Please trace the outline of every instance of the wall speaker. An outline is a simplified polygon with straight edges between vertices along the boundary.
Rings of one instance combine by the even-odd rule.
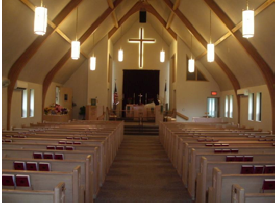
[[[146,23],[146,11],[140,11],[139,16],[139,22],[142,23]]]

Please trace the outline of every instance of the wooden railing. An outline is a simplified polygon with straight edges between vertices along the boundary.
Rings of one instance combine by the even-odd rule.
[[[177,111],[177,116],[178,116],[184,119],[185,120],[189,120],[189,117],[186,116],[178,112]]]

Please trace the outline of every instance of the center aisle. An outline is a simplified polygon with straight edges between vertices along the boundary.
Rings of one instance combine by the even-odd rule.
[[[130,136],[124,135],[124,139],[119,149],[116,157],[107,176],[104,184],[95,200],[96,203],[105,202],[177,202],[192,203],[191,199],[180,178],[175,169],[170,162],[160,142],[158,136]]]

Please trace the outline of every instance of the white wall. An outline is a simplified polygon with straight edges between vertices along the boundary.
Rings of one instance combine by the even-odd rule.
[[[248,97],[242,96],[240,101],[241,109],[240,107],[241,112],[240,121],[241,127],[243,124],[247,128],[261,129],[265,131],[270,130],[272,130],[272,119],[271,102],[268,89],[266,85],[261,85],[263,86],[258,86],[246,88],[247,89],[248,89],[250,93],[254,93],[254,114],[256,111],[256,93],[261,91],[262,95],[262,121],[260,122],[253,120],[255,121],[249,121],[248,118]],[[254,115],[254,118],[256,118],[256,115]]]
[[[88,85],[87,87],[88,75],[88,69],[89,63],[88,65],[89,60],[86,60],[71,76],[68,81],[67,80],[63,87],[68,87],[72,89],[73,93],[73,103],[77,104],[76,105],[76,106],[72,108],[72,117],[73,119],[77,119],[81,118],[79,116],[80,107],[85,106],[86,106],[87,102],[87,91]]]
[[[169,76],[169,49],[168,45],[164,42],[159,34],[154,30],[153,26],[149,23],[139,23],[137,20],[128,31],[114,44],[113,51],[114,71],[113,78],[116,82],[120,105],[122,104],[122,92],[123,70],[126,69],[139,70],[139,44],[135,43],[130,43],[127,41],[131,38],[139,38],[139,29],[142,27],[144,30],[144,38],[152,38],[156,39],[156,43],[150,44],[144,44],[143,70],[160,70],[159,96],[162,102],[164,95],[165,79],[167,82],[167,90],[166,101],[169,102]],[[117,57],[118,51],[120,47],[122,48],[124,53],[123,62],[118,62]],[[164,49],[166,58],[164,63],[160,63],[160,52],[162,48]],[[114,90],[114,81],[112,87],[112,93]],[[140,80],[142,83],[142,78]],[[121,109],[121,105],[119,108]]]
[[[6,87],[2,87],[2,129],[7,129],[7,100],[8,88]]]
[[[93,71],[88,70],[88,80],[87,85],[88,83],[87,92],[87,104],[90,105],[91,103],[91,98],[93,98],[97,97],[98,102],[98,106],[104,106],[105,109],[107,105],[108,92],[107,83],[107,77],[108,55],[108,36],[106,36],[98,43],[97,43],[92,52],[90,55],[94,52],[94,56],[96,57],[96,69]],[[87,69],[89,68],[87,65]]]
[[[22,91],[20,90],[14,90],[13,93],[12,103],[11,110],[11,126],[14,127],[21,127],[22,124],[29,126],[30,123],[34,123],[41,122],[42,118],[42,84],[28,83],[28,110],[29,108],[29,102],[30,94],[29,89],[34,89],[35,100],[34,105],[34,117],[29,117],[29,109],[27,118],[22,118],[21,115],[21,111]]]
[[[244,88],[248,89],[250,93],[254,93],[254,118],[256,118],[256,94],[259,92],[263,93],[262,94],[262,120],[261,122],[248,120],[248,96],[240,96],[240,126],[244,126],[243,125],[247,128],[253,128],[256,130],[261,129],[265,131],[271,131],[272,129],[272,117],[271,106],[271,102],[268,89],[266,85],[261,85],[263,86],[259,86]],[[233,90],[229,91],[225,91],[221,92],[220,104],[221,110],[221,117],[223,117],[224,121],[238,123],[237,118],[238,120],[237,105],[237,100],[235,94]],[[234,99],[233,108],[233,118],[225,118],[224,115],[224,108],[225,96],[228,95],[233,95]]]
[[[209,73],[205,68],[199,61],[195,61],[195,66],[199,68],[199,69],[205,76],[208,81],[186,81],[186,74],[187,66],[186,55],[191,56],[189,48],[186,45],[179,37],[178,40],[178,44],[177,49],[178,47],[177,62],[177,82],[176,86],[177,94],[177,111],[189,117],[189,121],[192,121],[192,117],[200,117],[205,116],[205,112],[207,112],[207,98],[211,97],[211,91],[217,91],[217,97],[220,97],[220,88]],[[178,121],[186,121],[180,118],[177,118]]]

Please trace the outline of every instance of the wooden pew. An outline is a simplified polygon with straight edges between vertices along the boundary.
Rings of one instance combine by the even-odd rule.
[[[60,171],[69,172],[74,168],[78,166],[80,166],[81,171],[80,174],[81,175],[80,180],[81,184],[85,189],[85,202],[91,202],[94,197],[95,199],[97,190],[93,190],[93,173],[92,168],[93,164],[92,163],[91,157],[90,155],[86,157],[86,160],[65,160],[39,159],[32,159],[12,158],[2,158],[2,169],[10,170],[14,170],[14,164],[13,166],[14,161],[29,162],[43,162],[50,163],[51,167],[51,171]]]
[[[226,149],[226,148],[232,149],[236,148],[241,150],[242,148],[242,151],[237,152],[240,153],[244,150],[247,151],[245,149],[253,147],[258,148],[263,148],[263,149],[267,148],[267,150],[271,150],[275,149],[270,142],[265,142],[265,143],[257,141],[253,142],[249,141],[245,142],[246,141],[240,142],[235,143],[237,142],[227,141],[229,142],[225,142],[230,145],[227,147],[226,146],[222,147],[206,147],[205,144],[216,144],[216,142],[202,142],[204,143],[197,142],[193,142],[185,143],[184,146],[184,153],[181,154],[181,158],[179,162],[179,169],[182,174],[182,178],[183,182],[187,187],[188,183],[189,165],[191,159],[192,151],[192,149],[197,149],[197,147],[201,147],[205,152],[209,153],[209,150],[212,150],[213,153],[215,148],[221,148]],[[233,154],[237,154],[235,153],[225,153],[228,155]]]
[[[251,193],[260,193],[262,188],[263,182],[266,179],[273,179],[275,178],[275,174],[222,174],[222,171],[215,167],[213,170],[213,174],[212,187],[210,187],[208,198],[208,202],[218,203],[229,202],[231,201],[231,197],[232,185],[236,184],[240,185],[244,188],[246,192]]]
[[[187,179],[188,169],[189,171],[188,167],[191,159],[192,149],[195,149],[197,153],[215,153],[214,149],[218,150],[220,149],[225,150],[229,150],[233,149],[238,150],[237,152],[231,151],[233,152],[224,152],[219,154],[236,155],[238,155],[238,153],[248,153],[253,152],[254,149],[262,151],[266,153],[271,153],[275,152],[275,146],[272,146],[271,143],[260,143],[256,142],[252,144],[250,143],[226,143],[230,145],[228,146],[216,146],[211,147],[201,146],[198,144],[190,144],[185,143],[185,152],[182,156],[182,160],[181,164],[182,164],[180,168],[183,175],[182,178],[185,183]]]
[[[196,190],[196,202],[199,203],[206,202],[206,198],[207,190],[212,184],[212,172],[214,167],[216,167],[223,171],[223,174],[237,174],[241,172],[241,169],[242,165],[275,165],[275,161],[271,162],[266,161],[262,161],[244,162],[223,162],[225,161],[220,162],[212,161],[208,161],[205,157],[201,157],[201,167],[200,171],[197,175],[196,184],[197,185]]]
[[[89,150],[100,149],[101,146],[100,145],[90,144],[76,144],[72,145],[70,144],[66,144],[46,143],[35,143],[29,142],[31,143],[25,142],[6,142],[2,143],[2,146],[6,148],[28,149],[32,148],[33,149],[47,149],[47,146],[62,147],[64,147],[64,150],[66,150],[66,147],[74,147],[74,150]],[[102,176],[102,181],[104,181],[106,175],[112,163],[111,157],[110,157],[106,155],[101,155],[102,151],[99,151],[98,158],[100,161],[100,165],[102,160],[103,161],[103,164],[101,168],[103,169],[102,173],[103,177]],[[105,157],[102,159],[101,156]]]
[[[247,202],[252,203],[261,203],[259,202],[268,203],[274,203],[275,201],[275,193],[247,193],[244,188],[237,184],[233,184],[232,189],[231,202],[236,203],[243,203]]]
[[[193,146],[202,146],[206,147],[205,145],[208,144],[214,144],[212,145],[219,144],[229,144],[230,147],[245,146],[253,146],[256,144],[259,146],[272,146],[272,145],[275,141],[258,141],[258,139],[251,140],[250,138],[244,138],[240,139],[236,138],[229,138],[223,137],[225,138],[218,138],[216,139],[220,141],[215,142],[211,141],[205,142],[198,142],[197,139],[182,139],[181,138],[180,143],[177,148],[176,146],[175,148],[172,155],[170,155],[170,159],[176,169],[178,169],[179,174],[182,175],[181,170],[182,172],[182,162],[185,156],[187,159],[188,150],[186,150],[186,147]],[[212,147],[207,147],[209,148],[211,148]]]
[[[93,152],[92,154],[95,154],[92,156],[96,157],[97,161],[99,165],[99,169],[95,171],[94,170],[95,174],[99,173],[100,182],[100,186],[102,186],[106,176],[106,171],[105,166],[106,160],[104,154],[105,149],[104,146],[104,142],[102,141],[87,140],[83,140],[82,142],[81,140],[82,145],[90,144],[98,146],[98,149]],[[13,142],[24,143],[32,143],[37,144],[42,143],[51,144],[51,145],[55,143],[58,144],[60,140],[61,141],[66,142],[69,140],[65,139],[52,139],[40,138],[42,139],[36,138],[10,138]],[[72,150],[75,151],[77,150]]]
[[[38,149],[40,150],[32,149],[21,149],[3,148],[2,151],[2,158],[18,158],[19,153],[20,154],[20,158],[23,159],[33,159],[33,153],[36,152],[43,152],[41,153],[49,152],[54,153],[52,154],[59,153],[64,154],[64,160],[86,160],[89,155],[91,156],[91,166],[93,173],[93,184],[94,196],[98,193],[100,184],[100,180],[98,171],[99,169],[99,164],[98,164],[96,156],[94,156],[95,151],[76,150],[70,151],[72,150],[46,150]],[[46,162],[51,159],[36,159],[37,161],[41,161]]]
[[[196,150],[192,150],[191,160],[189,164],[188,184],[188,191],[192,198],[194,199],[195,195],[195,182],[197,173],[200,172],[200,166],[201,158],[204,157],[208,160],[211,161],[226,161],[226,156],[228,156],[228,154],[224,154],[206,153],[196,153]],[[238,156],[252,156],[255,158],[253,159],[256,163],[256,161],[275,161],[275,153],[265,153],[260,150],[257,153],[255,149],[254,148],[254,152],[248,153],[238,153]],[[249,164],[251,162],[242,162],[245,164]]]
[[[40,203],[46,203],[50,202],[57,203],[65,203],[65,183],[61,181],[58,185],[53,188],[53,190],[22,190],[14,189],[16,190],[8,189],[2,189],[2,200],[3,202],[22,203],[22,202],[35,203],[39,202]]]
[[[82,203],[84,202],[84,191],[85,190],[81,189],[79,177],[80,177],[80,166],[78,166],[71,171],[73,172],[59,172],[49,171],[45,172],[39,171],[35,171],[13,170],[7,170],[3,169],[2,172],[4,174],[15,174],[29,175],[31,184],[33,190],[52,190],[54,186],[58,184],[63,181],[65,184],[66,189],[65,193],[65,197],[66,203],[73,203],[77,202]]]

